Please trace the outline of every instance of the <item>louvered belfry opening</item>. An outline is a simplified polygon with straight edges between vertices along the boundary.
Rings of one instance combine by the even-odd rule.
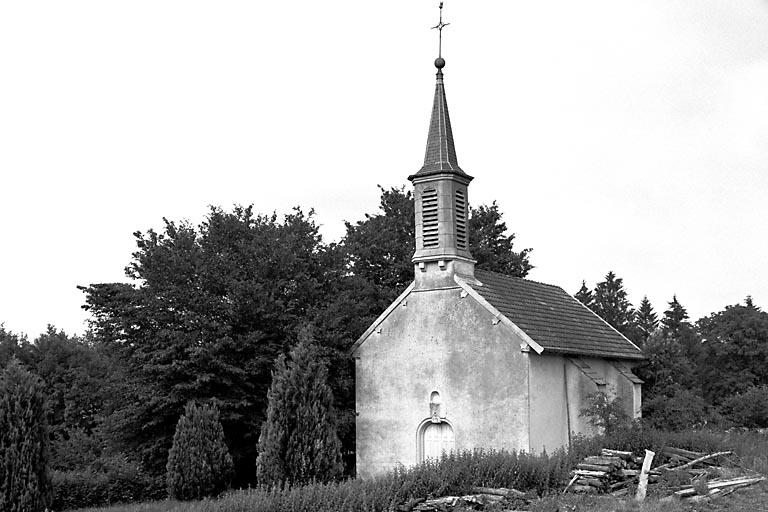
[[[467,213],[466,199],[464,191],[460,189],[457,189],[455,195],[456,234],[457,246],[458,249],[467,250]]]
[[[422,206],[422,224],[423,248],[435,248],[439,246],[438,225],[438,197],[437,190],[433,188],[428,188],[423,191],[421,196]]]

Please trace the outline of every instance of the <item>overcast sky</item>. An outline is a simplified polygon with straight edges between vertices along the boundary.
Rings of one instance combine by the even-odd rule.
[[[438,1],[141,1],[68,1],[0,2],[0,320],[10,330],[37,336],[49,322],[71,333],[82,333],[87,319],[78,285],[122,280],[134,247],[133,231],[162,227],[162,217],[201,222],[208,205],[254,204],[258,212],[286,212],[293,206],[314,207],[326,241],[337,240],[344,232],[343,220],[355,221],[378,208],[378,185],[399,186],[422,165],[434,85]],[[611,269],[623,278],[635,306],[646,293],[659,312],[675,293],[694,319],[752,296],[760,307],[768,308],[768,0],[445,1],[445,81],[459,163],[475,180],[468,191],[472,204],[498,202],[520,248],[532,246],[533,279],[562,286],[573,294],[584,278],[591,287]]]

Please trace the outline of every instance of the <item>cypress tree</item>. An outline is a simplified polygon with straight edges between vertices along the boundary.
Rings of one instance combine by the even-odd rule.
[[[45,396],[43,390],[43,384],[38,377],[23,369],[19,362],[14,357],[0,375],[0,509],[4,512],[41,512],[49,506],[53,498],[52,487],[48,471],[49,442],[45,411]]]
[[[166,470],[166,482],[169,496],[176,499],[189,500],[218,495],[228,487],[233,475],[233,462],[227,447],[222,426],[219,420],[219,410],[213,405],[198,405],[193,402],[189,402],[178,422],[169,454]]]
[[[259,483],[271,485],[285,482],[294,483],[304,483],[312,481],[332,481],[342,474],[341,446],[337,433],[337,421],[332,392],[327,382],[327,371],[318,349],[306,341],[301,341],[291,352],[290,362],[282,355],[276,363],[272,384],[268,394],[267,418],[262,427],[259,442],[259,454],[257,460],[257,475]]]

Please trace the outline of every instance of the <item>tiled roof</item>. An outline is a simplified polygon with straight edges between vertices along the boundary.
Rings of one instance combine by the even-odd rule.
[[[437,81],[425,155],[424,165],[415,175],[409,176],[409,179],[436,174],[445,173],[458,174],[470,178],[458,165],[443,81],[443,74],[440,69],[437,74]]]
[[[544,353],[549,352],[623,359],[640,359],[644,357],[640,349],[561,288],[556,286],[481,270],[475,270],[475,276],[484,286],[471,285],[481,296],[544,348]]]

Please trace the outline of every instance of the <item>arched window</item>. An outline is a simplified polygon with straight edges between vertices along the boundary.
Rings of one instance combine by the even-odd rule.
[[[443,453],[449,453],[455,449],[455,439],[453,427],[447,421],[443,420],[438,423],[434,423],[430,419],[423,422],[419,430],[419,460],[423,461],[431,458],[436,459],[441,457]]]

